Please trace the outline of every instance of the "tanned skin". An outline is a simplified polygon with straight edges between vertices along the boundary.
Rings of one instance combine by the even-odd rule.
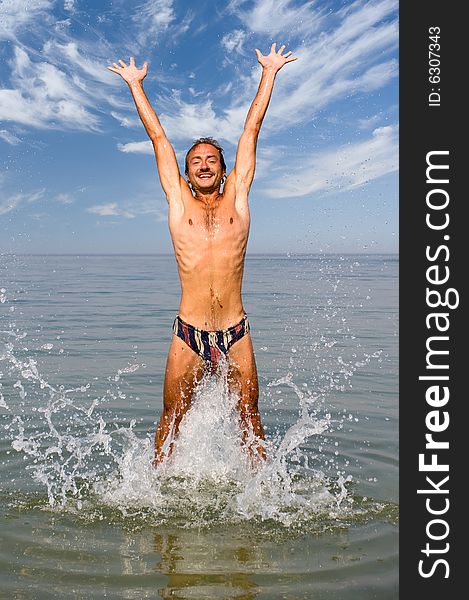
[[[239,323],[245,315],[241,294],[245,256],[250,224],[248,196],[255,172],[257,142],[262,123],[268,107],[277,73],[286,64],[296,60],[291,51],[284,54],[285,45],[276,50],[276,44],[272,44],[269,54],[264,56],[256,49],[257,58],[262,67],[262,74],[257,93],[248,112],[243,131],[238,144],[235,165],[227,177],[222,190],[222,183],[226,174],[222,166],[218,149],[210,144],[199,144],[189,153],[187,180],[181,175],[174,151],[143,89],[143,81],[148,71],[148,62],[138,69],[132,56],[128,66],[122,59],[107,68],[120,75],[129,86],[140,118],[153,144],[160,180],[168,202],[168,219],[181,285],[182,294],[179,309],[179,318],[198,328],[209,331],[222,330]],[[203,360],[178,337],[173,335],[166,366],[163,409],[155,437],[155,464],[161,463],[172,451],[172,443],[164,450],[166,438],[173,440],[177,433],[180,422],[190,406],[194,390],[207,368]],[[256,364],[250,335],[246,334],[227,351],[229,387],[239,396],[238,408],[244,441],[252,458],[256,460],[265,458],[264,433],[258,409],[258,382]],[[252,442],[251,429],[256,439]]]

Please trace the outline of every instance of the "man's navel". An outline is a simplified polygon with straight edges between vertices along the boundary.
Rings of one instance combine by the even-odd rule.
[[[212,286],[210,286],[210,292],[212,303],[211,301],[212,307],[212,311],[214,307],[214,301],[218,304],[220,308],[223,308],[223,306],[218,295],[218,293],[213,290]]]

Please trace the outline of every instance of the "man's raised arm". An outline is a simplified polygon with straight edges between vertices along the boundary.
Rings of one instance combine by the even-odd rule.
[[[148,62],[144,63],[141,69],[136,68],[135,59],[131,56],[129,66],[121,60],[108,69],[120,75],[128,85],[132,94],[140,118],[153,144],[160,180],[168,201],[180,198],[181,181],[184,181],[180,175],[178,164],[173,148],[166,136],[160,122],[147,97],[143,88],[143,81],[148,71]]]
[[[237,198],[242,201],[243,196],[246,200],[253,179],[255,170],[257,141],[263,120],[269,104],[277,72],[287,63],[297,60],[297,57],[292,57],[292,51],[282,54],[286,46],[282,45],[277,52],[275,42],[271,47],[269,54],[265,56],[256,48],[258,61],[262,67],[262,75],[258,90],[249,110],[238,146],[235,165],[232,175],[236,189]]]

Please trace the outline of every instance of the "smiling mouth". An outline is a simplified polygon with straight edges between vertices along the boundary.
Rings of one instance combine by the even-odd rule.
[[[214,175],[211,173],[202,173],[198,175],[197,174],[197,178],[202,179],[209,179],[213,177]]]

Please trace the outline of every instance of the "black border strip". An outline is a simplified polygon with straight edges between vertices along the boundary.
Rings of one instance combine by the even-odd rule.
[[[468,127],[462,109],[463,88],[468,70],[462,59],[458,65],[458,45],[462,52],[467,36],[462,33],[463,19],[456,3],[430,0],[422,3],[409,1],[400,3],[400,382],[400,598],[415,598],[420,591],[426,600],[457,597],[456,588],[462,589],[465,532],[468,524],[461,506],[465,500],[465,468],[468,455],[463,428],[466,423],[464,408],[468,400],[463,380],[466,360],[466,326],[464,320],[466,263],[469,253],[464,243],[467,236],[463,210],[469,199],[462,188],[463,158],[462,131]],[[448,465],[448,471],[419,470],[419,454],[424,454],[423,463],[428,464],[433,460],[440,465]],[[439,291],[443,302],[447,291],[448,303],[458,307],[429,307],[429,302],[438,304],[437,293],[427,298],[427,288]],[[449,448],[425,449],[429,432],[433,434],[432,439],[449,443]],[[429,162],[450,167],[446,170],[436,168],[426,173]],[[449,354],[429,355],[427,343],[432,349],[447,350]],[[430,223],[447,226],[441,229],[432,229],[425,220],[430,212]],[[445,208],[432,209],[426,202],[444,204],[449,202]],[[432,313],[441,313],[438,323],[444,331],[438,331],[436,317],[428,317]],[[448,275],[446,283],[430,283],[429,278],[441,280]],[[448,376],[448,380],[440,379],[418,379],[422,377]],[[432,43],[440,44],[431,49],[440,56],[428,55]],[[440,33],[437,41],[429,39],[432,34]],[[443,399],[446,386],[449,397],[446,403]],[[442,428],[441,432],[430,431],[437,426]],[[439,339],[429,340],[432,336],[447,336]],[[434,385],[433,396],[427,389]],[[441,80],[428,78],[438,74]]]

